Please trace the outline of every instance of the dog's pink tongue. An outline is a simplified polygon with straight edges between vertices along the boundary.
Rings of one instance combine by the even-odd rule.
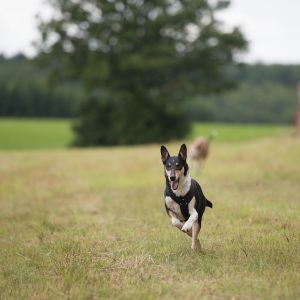
[[[178,180],[173,181],[171,183],[173,191],[174,189],[175,191],[178,187]]]

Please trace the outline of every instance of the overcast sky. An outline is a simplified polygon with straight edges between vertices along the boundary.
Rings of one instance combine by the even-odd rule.
[[[232,0],[230,8],[223,12],[221,15],[227,25],[238,25],[250,43],[248,52],[242,59],[248,62],[285,63],[300,64],[300,0]],[[43,4],[43,0],[0,0],[0,53],[10,56],[19,52],[23,52],[32,56],[35,52],[32,43],[38,36],[36,26],[35,16],[39,11],[44,15],[50,14]]]

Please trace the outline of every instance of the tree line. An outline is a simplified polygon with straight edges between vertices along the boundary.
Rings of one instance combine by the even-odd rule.
[[[290,123],[296,104],[296,85],[300,80],[300,65],[274,65],[255,64],[251,65],[245,65],[229,70],[227,76],[232,78],[237,87],[221,93],[212,93],[208,95],[198,95],[188,98],[185,104],[190,119],[196,121],[209,121],[246,123]],[[47,69],[42,70],[31,60],[21,55],[8,59],[0,56],[0,116],[37,117],[56,117],[73,118],[77,116],[79,103],[84,101],[86,96],[82,84],[76,81],[68,81],[53,85],[49,84],[49,75]]]
[[[40,117],[71,118],[76,116],[76,106],[81,94],[81,88],[74,82],[65,82],[59,85],[51,85],[49,79],[49,73],[47,69],[40,69],[35,62],[26,58],[23,54],[19,54],[7,60],[4,56],[0,56],[0,116],[4,116],[9,117],[13,116],[18,117]]]
[[[237,84],[237,88],[217,94],[213,94],[204,97],[199,95],[188,101],[189,115],[193,120],[201,120],[225,122],[246,123],[291,123],[297,102],[296,86],[300,80],[300,65],[266,65],[260,63],[251,65],[245,65],[237,70],[232,76]]]

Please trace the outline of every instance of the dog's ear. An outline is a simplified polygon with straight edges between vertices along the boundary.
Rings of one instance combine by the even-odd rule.
[[[187,158],[187,148],[185,144],[182,144],[180,148],[178,156],[180,156],[185,162]]]
[[[166,161],[170,156],[170,155],[167,149],[163,144],[161,147],[161,158],[164,165]]]

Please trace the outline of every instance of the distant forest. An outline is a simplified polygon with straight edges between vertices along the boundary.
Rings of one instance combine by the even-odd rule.
[[[270,65],[258,64],[248,65],[244,64],[226,71],[228,78],[233,78],[236,84],[231,90],[218,94],[200,95],[191,99],[187,99],[186,103],[190,118],[195,121],[207,121],[253,123],[291,123],[296,105],[296,85],[300,80],[300,65]],[[40,69],[36,63],[21,55],[8,59],[0,55],[0,116],[75,118],[78,104],[85,99],[85,91],[83,86],[80,82],[74,81],[63,82],[58,85],[51,84],[51,77],[48,70]]]

